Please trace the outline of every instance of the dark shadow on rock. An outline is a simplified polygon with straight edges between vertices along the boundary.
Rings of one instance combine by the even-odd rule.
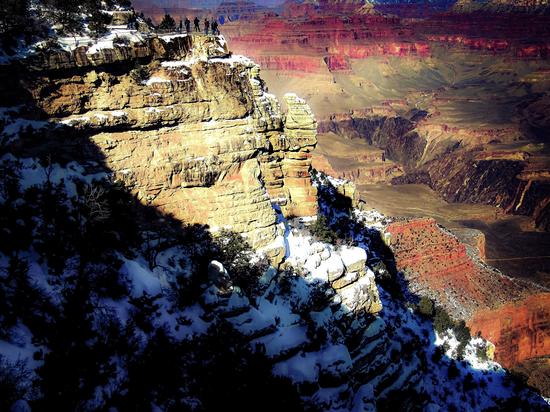
[[[139,201],[122,183],[113,181],[103,153],[89,138],[93,133],[51,124],[41,129],[24,128],[19,139],[3,142],[0,157],[10,153],[17,158],[2,163],[0,219],[0,256],[10,261],[0,271],[0,338],[22,346],[14,331],[24,330],[32,341],[24,344],[35,350],[33,360],[40,363],[31,385],[28,365],[11,363],[0,356],[0,409],[9,410],[14,401],[26,398],[34,410],[66,411],[115,408],[119,410],[150,410],[153,404],[169,410],[256,410],[261,402],[268,410],[303,410],[304,406],[293,386],[285,379],[274,377],[271,372],[272,363],[264,354],[255,352],[246,345],[246,339],[221,316],[204,312],[195,321],[211,325],[203,335],[187,340],[173,335],[189,326],[190,307],[199,305],[205,290],[213,283],[208,278],[208,264],[216,258],[229,265],[233,260],[218,240],[213,238],[206,225],[190,225]],[[2,103],[27,120],[47,120],[47,116],[34,104],[32,97],[17,80],[21,77],[12,72],[11,82],[1,89],[11,89],[9,94],[2,94]],[[172,274],[161,293],[137,292],[133,289],[141,271],[156,273]],[[37,158],[36,170],[43,181],[28,188],[20,188],[21,159]],[[70,161],[83,167],[82,176],[74,178],[74,197],[68,197],[66,191],[68,180],[55,177],[56,172],[66,172]],[[161,255],[173,249],[182,250],[169,261],[170,270],[163,271]],[[84,178],[100,172],[105,176],[91,183]],[[122,270],[128,262],[138,262],[136,271]]]

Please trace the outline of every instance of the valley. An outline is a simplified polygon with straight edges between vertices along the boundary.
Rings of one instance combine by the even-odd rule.
[[[550,73],[548,16],[503,13],[495,14],[428,13],[420,18],[419,14],[384,14],[381,7],[357,9],[352,15],[353,2],[325,2],[316,6],[288,2],[277,15],[260,14],[222,27],[232,50],[250,55],[259,63],[269,91],[281,97],[286,89],[295,91],[307,100],[318,119],[318,147],[313,153],[313,167],[330,175],[354,181],[366,209],[372,208],[407,221],[396,227],[399,242],[391,247],[400,269],[409,268],[404,275],[413,289],[436,300],[457,317],[465,319],[473,330],[494,339],[497,359],[509,368],[527,364],[532,384],[546,391],[544,357],[550,353],[548,295],[550,284],[550,138]],[[445,226],[441,234],[435,223]]]

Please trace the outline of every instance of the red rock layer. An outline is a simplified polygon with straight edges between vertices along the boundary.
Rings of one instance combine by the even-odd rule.
[[[223,26],[222,30],[235,52],[250,55],[265,69],[276,70],[289,70],[295,72],[313,72],[327,69],[332,72],[351,71],[350,59],[362,59],[373,56],[427,56],[431,53],[428,43],[420,39],[412,40],[413,32],[407,27],[403,26],[397,18],[372,15],[356,15],[346,16],[333,13],[322,13],[317,9],[313,9],[309,6],[304,5],[295,8],[287,9],[282,16],[265,16],[252,21],[230,23]]]
[[[530,296],[523,300],[505,305],[495,310],[486,310],[476,313],[469,323],[470,328],[475,332],[480,331],[482,335],[496,345],[496,357],[497,361],[507,367],[511,367],[524,360],[536,357],[548,355],[550,351],[550,293],[537,294],[539,295]]]
[[[518,363],[527,359],[550,354],[550,293],[545,293],[539,288],[507,277],[483,263],[467,250],[466,246],[450,233],[439,227],[433,219],[413,219],[391,223],[386,230],[390,237],[388,242],[394,254],[398,269],[402,270],[412,292],[432,297],[456,317],[466,319],[473,333],[480,331],[482,336],[495,344],[497,360],[507,367],[511,367]]]
[[[349,59],[364,59],[374,56],[429,57],[433,45],[447,44],[451,47],[459,47],[483,53],[501,54],[518,59],[547,59],[550,55],[550,18],[543,16],[520,16],[516,17],[485,15],[464,17],[460,15],[448,14],[431,15],[425,12],[422,19],[403,19],[390,15],[349,13],[341,10],[341,5],[316,7],[310,4],[297,5],[288,3],[280,16],[262,14],[251,20],[232,22],[223,26],[222,30],[230,42],[232,49],[239,53],[251,54],[262,63],[262,56],[266,56],[263,67],[267,69],[311,72],[318,67],[318,61],[313,65],[298,64],[294,67],[278,63],[276,57],[317,58],[326,63],[328,70],[335,72],[351,70]]]
[[[434,219],[425,218],[394,222],[387,227],[386,232],[390,234],[389,244],[395,256],[397,267],[405,273],[406,278],[410,283],[411,291],[432,296],[441,304],[449,309],[457,317],[467,319],[478,311],[497,307],[502,304],[529,294],[532,288],[524,284],[503,275],[494,269],[485,265],[466,249],[466,245],[460,242],[454,235],[437,225]]]

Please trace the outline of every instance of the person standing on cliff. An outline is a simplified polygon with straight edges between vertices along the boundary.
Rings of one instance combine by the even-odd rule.
[[[194,23],[194,28],[195,32],[200,32],[200,27],[199,25],[200,21],[197,16],[196,18],[195,16]]]
[[[205,35],[208,35],[210,26],[210,22],[207,17],[206,19],[205,17],[204,24],[204,29]]]
[[[213,18],[211,22],[211,30],[213,35],[219,35],[220,33],[219,29],[218,28],[218,24],[217,20]]]
[[[185,22],[184,20],[185,28],[187,33],[190,33],[191,30],[190,27],[191,22],[190,21],[186,16],[185,18]]]

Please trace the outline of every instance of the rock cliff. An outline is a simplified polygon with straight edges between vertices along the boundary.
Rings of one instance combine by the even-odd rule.
[[[285,96],[288,112],[284,115],[275,97],[267,93],[257,65],[247,58],[231,56],[222,37],[176,35],[172,36],[152,36],[123,43],[82,46],[72,50],[39,51],[25,60],[21,85],[43,117],[58,125],[57,136],[80,134],[100,150],[110,171],[135,192],[140,200],[189,223],[208,224],[213,229],[229,228],[243,234],[255,248],[268,247],[279,234],[272,202],[278,202],[286,215],[303,216],[316,215],[316,192],[310,181],[310,151],[316,146],[316,122],[306,103],[294,95]],[[279,248],[269,252],[279,260],[285,253]]]
[[[534,291],[527,285],[504,276],[492,268],[485,265],[462,243],[454,236],[437,225],[434,219],[413,219],[391,223],[385,231],[390,235],[389,244],[395,254],[397,267],[404,271],[412,291],[421,295],[428,295],[449,309],[457,318],[468,319],[478,310],[496,307],[503,303],[521,298]]]
[[[550,327],[549,323],[550,313],[550,294],[544,293],[528,297],[518,302],[509,303],[497,309],[480,311],[470,320],[470,326],[473,331],[480,331],[482,335],[495,344],[497,348],[496,355],[498,362],[507,367],[511,368],[523,361],[539,357],[547,357],[550,350]]]
[[[481,332],[482,336],[495,344],[497,361],[510,368],[527,359],[548,355],[549,342],[548,305],[549,295],[544,288],[507,277],[494,269],[482,263],[483,254],[471,248],[473,242],[476,249],[480,248],[478,241],[463,243],[450,233],[437,225],[433,219],[413,219],[394,222],[387,226],[386,231],[389,235],[388,243],[394,253],[398,269],[402,270],[410,290],[420,295],[429,296],[442,305],[453,315],[466,321],[474,333]]]

